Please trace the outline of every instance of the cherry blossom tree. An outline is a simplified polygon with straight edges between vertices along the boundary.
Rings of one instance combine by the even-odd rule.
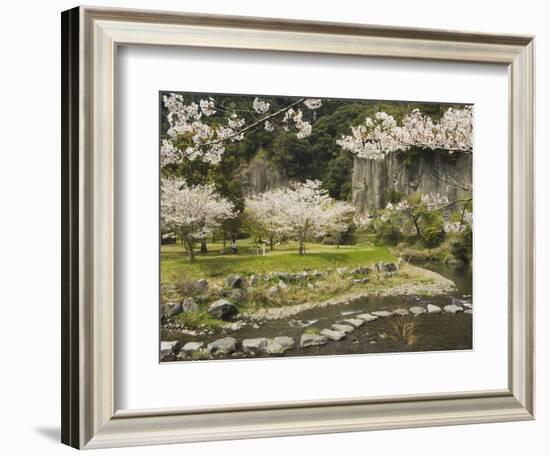
[[[355,207],[347,202],[334,200],[323,209],[324,222],[323,224],[326,231],[335,237],[337,249],[340,247],[340,241],[342,233],[346,232],[353,220],[355,212]]]
[[[181,94],[172,93],[163,97],[163,103],[167,111],[168,139],[163,139],[161,145],[161,166],[180,162],[185,159],[198,160],[211,164],[217,164],[222,160],[227,144],[241,141],[246,133],[258,128],[263,128],[267,131],[272,131],[278,126],[295,133],[298,138],[305,138],[311,134],[312,127],[310,122],[305,119],[301,106],[310,111],[320,108],[322,104],[320,99],[299,98],[290,104],[274,111],[270,103],[258,97],[254,98],[249,109],[237,110],[226,106],[212,97],[195,102],[187,103]]]
[[[245,201],[245,212],[249,218],[249,225],[261,236],[265,237],[269,242],[270,250],[273,250],[274,240],[286,232],[285,224],[280,216],[281,207],[284,200],[284,191],[281,189],[276,189],[249,196]]]
[[[305,254],[305,241],[312,237],[321,237],[328,233],[333,234],[336,238],[338,247],[341,233],[345,232],[352,222],[355,211],[355,207],[345,202],[332,199],[321,186],[321,182],[317,180],[309,180],[303,183],[297,183],[288,188],[275,189],[251,196],[246,199],[246,211],[252,219],[252,223],[257,230],[268,239],[272,251],[274,239],[286,235],[298,241],[300,255]]]
[[[179,178],[163,178],[161,182],[161,229],[174,231],[180,234],[189,256],[189,261],[194,261],[194,243],[205,239],[222,221],[236,216],[233,203],[220,196],[212,185],[206,185],[188,186],[184,180]]]
[[[413,147],[423,149],[442,150],[452,154],[456,152],[471,153],[473,145],[473,111],[471,105],[461,109],[455,108],[449,108],[438,121],[433,121],[431,117],[423,114],[420,110],[416,109],[406,116],[400,124],[390,115],[385,112],[377,112],[374,118],[367,117],[364,123],[357,126],[351,127],[351,135],[343,135],[336,143],[360,158],[373,159],[383,159],[387,154],[398,150],[406,151]]]
[[[294,184],[293,187],[285,189],[281,192],[281,197],[279,217],[291,236],[298,241],[299,246],[298,255],[305,255],[305,241],[310,237],[320,237],[325,234],[325,219],[323,211],[329,204],[331,200],[326,190],[322,189],[320,180],[307,180],[306,182]]]

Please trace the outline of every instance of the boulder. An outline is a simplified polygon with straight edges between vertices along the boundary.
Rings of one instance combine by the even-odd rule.
[[[215,318],[222,319],[228,319],[234,316],[238,313],[238,309],[235,305],[228,301],[224,299],[220,299],[215,301],[210,305],[208,309],[208,313]]]
[[[285,350],[294,348],[295,344],[295,342],[293,338],[288,336],[278,336],[273,339],[273,343],[274,342],[282,346]]]
[[[340,267],[342,268],[337,268],[337,273],[341,275],[343,275],[347,273],[348,271],[348,267]]]
[[[336,330],[333,330],[325,328],[320,331],[321,336],[324,336],[329,339],[335,341],[339,341],[345,338],[347,333]]]
[[[453,304],[452,304],[445,306],[443,309],[445,312],[455,314],[458,312],[462,312],[464,309],[461,307],[457,306]]]
[[[285,351],[294,347],[295,342],[291,337],[285,336],[279,336],[272,339],[269,339],[265,350],[268,354],[275,355],[282,355]]]
[[[244,282],[243,278],[239,275],[229,275],[226,280],[226,284],[228,288],[241,288],[244,286]]]
[[[331,325],[333,329],[339,332],[343,332],[346,334],[348,334],[354,331],[355,328],[353,326],[344,324],[333,324]]]
[[[403,308],[398,308],[400,309],[395,309],[393,312],[394,315],[405,316],[409,315],[409,311],[408,310]]]
[[[267,338],[263,337],[258,338],[250,339],[244,339],[242,342],[242,348],[245,353],[254,353],[261,352],[265,351],[268,343]]]
[[[392,315],[392,313],[388,311],[383,310],[381,311],[376,311],[372,312],[371,311],[372,315],[379,317],[384,318],[388,317]]]
[[[313,290],[315,288],[313,284],[311,283],[307,283],[307,287],[309,290]]]
[[[416,316],[422,314],[426,312],[426,311],[427,310],[422,307],[418,306],[414,306],[409,309],[409,312]]]
[[[182,312],[182,304],[179,302],[170,302],[165,304],[164,309],[164,315],[168,318],[170,318]]]
[[[370,270],[368,267],[358,267],[351,270],[351,274],[361,274],[359,275],[367,274],[371,271]]]
[[[357,318],[351,318],[344,320],[344,322],[357,328],[363,325],[365,322],[364,320]]]
[[[325,336],[319,335],[307,334],[303,334],[301,337],[300,341],[300,345],[302,348],[312,346],[318,346],[326,344],[328,340]]]
[[[465,311],[464,309],[464,314],[468,314],[472,315],[473,314],[473,310],[471,309],[466,309]]]
[[[369,313],[365,313],[363,314],[357,315],[357,318],[362,320],[366,322],[370,322],[378,319],[379,317],[375,315],[373,315]]]
[[[198,305],[192,297],[188,297],[183,301],[182,306],[182,311],[185,312],[196,312],[200,309]]]
[[[198,293],[203,293],[207,291],[208,287],[208,281],[205,279],[199,279],[195,284],[195,288]]]
[[[230,354],[234,352],[236,348],[236,344],[237,342],[235,338],[229,337],[224,337],[226,338],[219,339],[212,342],[207,345],[207,352],[211,354]]]
[[[278,343],[272,340],[269,340],[267,346],[265,350],[267,354],[274,355],[283,355],[285,351],[284,347],[282,346]]]
[[[250,277],[249,282],[251,286],[253,286],[257,285],[259,281],[259,277],[256,275],[252,274]]]
[[[188,342],[183,346],[182,351],[186,354],[191,354],[196,351],[200,350],[204,345],[204,343],[202,342]]]
[[[441,313],[441,311],[442,311],[440,307],[432,304],[428,304],[427,307],[428,314],[429,313]]]
[[[180,345],[178,341],[161,341],[160,351],[161,359],[162,360],[163,360],[172,355],[177,353],[178,350]]]

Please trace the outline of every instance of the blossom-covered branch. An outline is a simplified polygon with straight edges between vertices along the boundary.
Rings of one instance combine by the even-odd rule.
[[[399,126],[394,117],[384,112],[378,112],[374,119],[367,117],[364,123],[351,128],[351,135],[344,135],[337,142],[343,149],[347,150],[361,158],[374,159],[383,159],[388,153],[399,150],[406,151],[412,147],[426,149],[447,151],[451,154],[455,152],[472,153],[473,131],[473,108],[469,106],[462,109],[450,108],[446,111],[439,121],[435,122],[428,116],[416,109],[406,116]]]
[[[213,98],[201,99],[198,104],[194,102],[186,104],[183,95],[172,93],[163,97],[163,103],[168,112],[167,119],[169,127],[167,133],[168,139],[162,139],[161,150],[161,166],[180,162],[184,159],[197,160],[216,165],[221,161],[225,150],[226,144],[242,140],[247,132],[263,125],[266,131],[272,131],[275,127],[275,122],[279,122],[282,127],[288,130],[293,130],[298,138],[305,138],[311,134],[311,124],[303,118],[303,111],[297,107],[302,104],[309,110],[314,110],[321,107],[321,100],[315,99],[300,98],[288,105],[270,113],[271,103],[257,97],[253,100],[251,110],[232,110],[224,106]],[[254,113],[262,116],[258,119],[242,117],[237,113]]]

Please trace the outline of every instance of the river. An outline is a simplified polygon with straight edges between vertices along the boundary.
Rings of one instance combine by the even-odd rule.
[[[390,322],[391,318],[383,318],[367,323],[356,329],[344,339],[340,341],[329,341],[326,345],[302,348],[298,346],[285,352],[284,356],[306,356],[431,351],[472,349],[472,315],[461,312],[454,314],[443,312],[439,314],[430,314],[426,313],[414,318],[417,328],[415,332],[417,339],[415,343],[408,345],[391,337]],[[455,304],[466,309],[472,304],[472,277],[470,268],[452,268],[438,264],[431,263],[420,265],[454,281],[457,287],[456,291],[446,295],[432,296],[371,296],[356,300],[348,304],[315,308],[285,319],[263,321],[258,328],[249,323],[241,329],[227,334],[240,342],[245,339],[263,337],[288,336],[293,337],[298,343],[305,327],[330,328],[332,324],[359,314],[382,310],[392,311],[399,308],[408,309],[413,306],[425,306],[432,304],[442,308],[449,304]],[[210,342],[221,337],[219,334],[208,336],[188,336],[172,331],[163,331],[163,340],[179,340],[182,345],[190,341]],[[239,346],[231,358],[246,358],[252,356],[241,352]],[[253,357],[264,357],[268,355],[257,353]]]

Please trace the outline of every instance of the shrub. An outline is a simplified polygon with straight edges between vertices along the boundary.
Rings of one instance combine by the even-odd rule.
[[[467,227],[464,231],[460,233],[456,233],[451,241],[451,245],[450,249],[452,254],[466,264],[470,264],[472,257],[472,253],[473,237],[471,227]]]
[[[420,219],[421,237],[422,242],[428,247],[435,247],[441,244],[445,237],[444,224],[444,220],[441,214],[435,211],[425,211]]]
[[[378,219],[373,225],[373,229],[375,234],[375,238],[378,243],[394,245],[398,243],[401,239],[401,230],[399,225],[391,217],[386,220]]]
[[[420,335],[417,334],[420,326],[420,317],[403,316],[395,315],[388,320],[388,334],[391,339],[398,343],[402,343],[407,346],[412,346],[420,339]]]

